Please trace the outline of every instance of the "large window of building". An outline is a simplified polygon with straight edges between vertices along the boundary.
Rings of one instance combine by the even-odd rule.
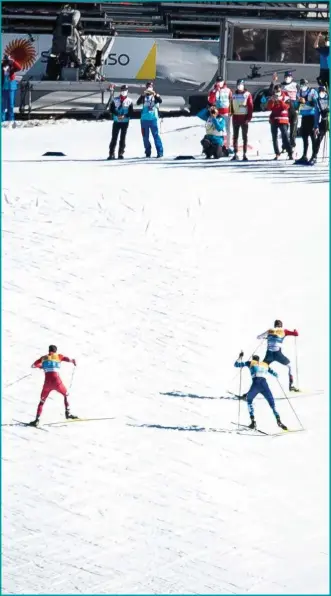
[[[266,31],[261,29],[243,29],[235,27],[234,29],[233,50],[233,60],[264,62],[265,60],[266,36]]]
[[[303,63],[304,49],[304,31],[292,31],[268,30],[267,41],[267,61],[270,62],[299,63]]]
[[[314,32],[308,31],[306,33],[305,56],[305,63],[310,64],[318,64],[319,62],[319,54],[313,46],[317,36],[319,32],[318,31]]]
[[[242,29],[238,27],[234,27],[233,33],[229,47],[228,59],[238,61],[265,62],[291,64],[319,64],[319,55],[315,48],[313,47],[318,31],[285,30],[286,26],[284,22],[284,30]]]

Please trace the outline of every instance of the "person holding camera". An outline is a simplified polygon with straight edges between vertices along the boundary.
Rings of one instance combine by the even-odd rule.
[[[224,135],[226,130],[226,123],[225,118],[219,115],[217,106],[210,106],[209,108],[205,108],[198,113],[196,116],[206,122],[206,133],[201,142],[203,148],[203,152],[208,160],[213,158],[218,159],[223,156]]]
[[[159,132],[159,105],[163,102],[159,94],[155,92],[153,82],[148,82],[144,91],[137,100],[137,105],[142,105],[141,116],[141,128],[146,157],[150,159],[152,149],[149,137],[151,132],[153,137],[158,159],[163,157],[163,147],[161,138]]]
[[[124,159],[125,143],[130,119],[133,115],[133,104],[131,99],[127,97],[128,93],[128,85],[122,85],[119,96],[113,99],[110,106],[110,111],[113,116],[112,138],[109,147],[109,155],[108,160],[111,160],[115,159],[115,152],[119,134],[120,136],[118,159]]]
[[[291,147],[294,148],[296,147],[296,142],[298,119],[298,109],[297,94],[299,90],[299,85],[294,81],[292,72],[287,70],[284,74],[284,81],[280,84],[282,92],[286,93],[289,98],[289,108],[288,112],[290,131],[289,135]],[[269,89],[269,96],[274,96],[274,91],[275,85],[277,84],[278,78],[277,73],[274,73],[272,79]],[[285,148],[283,146],[283,151]]]
[[[13,125],[15,121],[14,107],[15,109],[15,98],[17,89],[16,72],[21,71],[21,66],[15,59],[8,55],[4,55],[2,62],[2,122],[7,120]]]
[[[288,159],[293,160],[293,150],[290,144],[288,131],[289,121],[289,116],[288,114],[290,106],[290,101],[288,95],[282,91],[281,86],[278,84],[274,86],[274,93],[267,103],[267,111],[271,111],[270,118],[271,131],[273,144],[275,155],[275,160],[278,160],[281,154],[278,143],[278,131],[280,131],[282,139],[282,145],[288,154]]]

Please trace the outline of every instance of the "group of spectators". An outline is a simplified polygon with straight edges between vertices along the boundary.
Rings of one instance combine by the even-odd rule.
[[[307,79],[301,79],[298,84],[290,71],[285,72],[283,83],[278,83],[278,78],[275,72],[267,94],[262,99],[262,108],[270,112],[271,135],[275,155],[274,159],[278,160],[282,152],[286,152],[289,159],[293,160],[293,152],[298,134],[298,117],[301,116],[300,134],[303,141],[303,155],[294,163],[315,165],[321,144],[329,129],[329,39],[325,38],[324,43],[320,48],[321,33],[315,41],[315,48],[321,54],[320,71],[317,88],[310,86]],[[222,77],[218,77],[208,96],[207,106],[196,115],[205,122],[205,134],[201,142],[203,152],[207,159],[216,159],[233,154],[232,161],[239,161],[239,135],[241,131],[243,147],[243,161],[247,161],[248,139],[249,124],[253,115],[253,99],[251,93],[246,89],[244,79],[239,79],[233,92],[228,86]],[[141,106],[141,129],[146,159],[152,156],[152,148],[149,136],[153,136],[157,157],[163,157],[163,146],[159,131],[159,109],[162,99],[154,88],[153,82],[148,82],[136,103]],[[120,94],[112,99],[110,109],[113,119],[112,135],[110,143],[108,159],[115,159],[116,145],[119,137],[118,158],[123,160],[129,123],[133,113],[133,103],[128,94],[128,85],[123,85],[120,90]],[[22,67],[12,56],[4,55],[2,62],[2,121],[8,120],[14,124],[15,95],[17,87],[16,74]],[[311,140],[312,152],[308,159],[309,138]],[[281,150],[278,141],[279,133],[282,141]],[[231,127],[233,135],[231,144]]]

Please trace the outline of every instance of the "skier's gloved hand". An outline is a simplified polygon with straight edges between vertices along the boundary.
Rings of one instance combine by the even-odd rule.
[[[74,366],[76,366],[76,361],[77,360],[73,359],[71,361]]]
[[[242,350],[239,355],[239,359],[242,359],[244,355],[244,353]]]
[[[294,336],[298,337],[297,336],[299,335],[297,330],[295,328],[293,332]]]

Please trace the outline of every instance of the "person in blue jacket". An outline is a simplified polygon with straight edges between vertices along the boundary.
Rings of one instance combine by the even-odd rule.
[[[126,137],[130,120],[133,115],[133,104],[131,99],[127,97],[128,95],[128,85],[122,85],[119,96],[113,99],[110,106],[110,111],[113,117],[112,136],[109,147],[109,155],[108,160],[111,160],[115,159],[115,151],[119,134],[120,136],[118,159],[123,159],[124,156]]]
[[[206,122],[206,133],[204,137],[201,141],[201,144],[203,148],[203,152],[207,159],[213,158],[218,159],[223,156],[224,134],[226,130],[226,123],[224,118],[218,115],[218,109],[214,106],[202,109],[196,116]]]
[[[326,34],[324,41],[324,45],[319,48],[319,42],[323,37],[322,33],[319,33],[316,39],[314,44],[314,48],[316,49],[319,54],[320,62],[320,72],[319,76],[317,80],[319,84],[325,86],[329,89],[329,79],[330,57],[329,38]]]
[[[266,362],[260,362],[259,355],[253,355],[251,360],[245,362],[241,361],[245,353],[241,352],[237,360],[234,365],[235,367],[240,368],[248,367],[252,378],[252,384],[248,392],[246,397],[251,423],[248,428],[255,429],[256,427],[253,404],[252,403],[254,399],[258,394],[263,394],[273,412],[278,426],[284,430],[288,429],[281,421],[279,414],[276,409],[274,399],[267,382],[266,378],[268,374],[270,374],[277,378],[278,376],[276,372],[272,370]]]
[[[14,107],[15,109],[15,99],[17,88],[16,72],[21,71],[21,65],[9,55],[4,55],[2,62],[2,122],[8,120],[13,124],[15,120]]]
[[[163,102],[159,94],[155,92],[153,82],[148,82],[143,93],[140,96],[137,101],[137,105],[142,105],[141,116],[141,128],[146,157],[150,159],[152,149],[149,137],[151,132],[153,137],[158,159],[163,157],[163,146],[159,131],[159,105]]]
[[[300,79],[300,86],[297,97],[299,104],[299,113],[301,116],[301,135],[303,142],[303,156],[295,162],[295,164],[304,165],[314,165],[316,162],[316,155],[317,139],[315,130],[316,128],[316,121],[318,110],[317,100],[318,98],[317,90],[310,87],[307,79]],[[310,160],[308,160],[308,152],[309,138],[311,139],[312,149],[312,156]]]

